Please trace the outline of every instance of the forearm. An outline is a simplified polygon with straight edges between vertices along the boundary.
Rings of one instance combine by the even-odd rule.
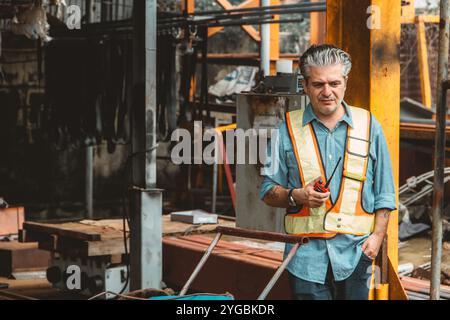
[[[390,214],[391,211],[388,209],[380,209],[375,212],[375,224],[373,234],[377,235],[383,238],[384,238],[387,232]]]
[[[283,208],[287,208],[289,207],[289,203],[288,198],[289,190],[281,186],[275,186],[270,190],[268,191],[264,197],[263,201],[268,205],[274,207]]]

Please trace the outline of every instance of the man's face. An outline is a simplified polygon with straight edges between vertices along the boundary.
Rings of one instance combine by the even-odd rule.
[[[310,73],[310,77],[303,82],[305,92],[308,96],[315,112],[321,115],[326,116],[331,115],[338,110],[338,108],[343,101],[346,89],[347,77],[343,76],[343,64],[337,64],[334,65],[320,67],[314,66],[309,67]]]

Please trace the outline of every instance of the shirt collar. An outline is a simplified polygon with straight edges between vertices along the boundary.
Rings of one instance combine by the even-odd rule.
[[[303,117],[303,123],[302,125],[304,126],[308,124],[314,120],[321,122],[315,114],[312,107],[311,103],[309,103],[306,107]],[[345,122],[351,127],[353,127],[353,123],[352,118],[351,111],[348,105],[345,101],[341,102],[343,103],[345,109],[345,113],[343,117],[339,120]]]

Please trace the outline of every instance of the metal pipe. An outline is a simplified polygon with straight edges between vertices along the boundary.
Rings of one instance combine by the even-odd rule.
[[[179,17],[173,17],[161,18],[157,20],[159,25],[186,21],[186,20],[199,23],[212,20],[213,21],[228,19],[240,19],[251,16],[273,15],[277,15],[298,13],[302,13],[321,12],[326,11],[326,5],[315,5],[310,7],[296,8],[290,8],[270,9],[262,10],[261,7],[256,8],[253,10],[243,13],[228,13],[206,16],[200,18],[193,15],[186,17],[187,16]]]
[[[238,237],[242,237],[255,239],[278,242],[291,243],[295,244],[298,243],[302,245],[309,242],[308,238],[291,235],[280,233],[261,231],[246,229],[231,227],[219,226],[216,228],[216,232],[227,235]]]
[[[94,166],[94,146],[88,145],[86,148],[86,154],[85,191],[86,216],[87,219],[93,219],[93,200]],[[94,1],[90,0],[86,0],[86,19],[88,24],[94,22],[93,3]]]
[[[206,19],[198,20],[191,20],[183,18],[182,20],[172,20],[162,21],[158,20],[158,26],[159,30],[166,29],[184,27],[188,25],[207,26],[209,27],[235,25],[256,24],[272,23],[295,22],[303,21],[303,18],[279,20],[281,21],[273,20],[273,15],[295,14],[299,14],[315,12],[326,12],[326,6],[317,6],[313,8],[289,10],[269,11],[265,12],[259,11],[243,15],[231,15],[220,17],[216,17],[214,16]],[[265,15],[265,17],[258,17],[258,16]]]
[[[219,151],[220,152],[218,149],[217,139],[216,137],[216,145],[214,157],[215,158],[213,166],[213,182],[212,194],[211,213],[216,213],[217,192],[218,176]]]
[[[86,173],[85,190],[86,212],[86,219],[93,219],[93,193],[94,185],[93,187],[94,181],[94,146],[86,146]]]
[[[263,24],[259,27],[261,28],[261,32],[260,55],[260,69],[263,73],[264,76],[269,76],[270,74],[270,26],[267,24]],[[270,0],[261,0],[261,5],[262,7],[266,7],[270,5]]]
[[[197,276],[206,262],[209,257],[222,236],[222,235],[219,231],[214,239],[203,256],[193,272],[184,286],[178,295],[182,296],[186,294],[190,286]]]
[[[278,280],[282,273],[285,269],[296,253],[300,246],[300,243],[296,243],[291,249],[288,255],[269,282],[260,295],[257,300],[265,300],[265,299],[272,289],[275,284]]]
[[[270,0],[268,1],[262,1],[261,5],[260,7],[231,9],[229,10],[220,10],[206,11],[194,12],[194,15],[205,15],[218,14],[235,13],[239,12],[240,13],[244,12],[253,11],[257,9],[265,10],[282,9],[286,8],[291,9],[298,8],[302,8],[320,5],[325,5],[326,7],[326,1],[320,2],[308,2],[288,5],[284,5],[270,6]],[[268,3],[269,5],[266,4]]]
[[[431,265],[431,275],[430,300],[440,300],[441,271],[442,247],[442,237],[443,233],[442,218],[444,210],[444,177],[445,155],[445,136],[447,108],[446,103],[446,95],[448,88],[448,65],[449,43],[449,33],[450,29],[449,18],[449,13],[450,5],[449,0],[441,0],[440,5],[439,44],[438,69],[437,82],[436,105],[436,119],[435,160],[434,167],[435,171],[434,182],[434,190],[432,216],[432,242]]]
[[[94,5],[94,0],[86,0],[86,22],[89,24],[94,22],[95,20],[95,14],[94,9],[95,3]]]
[[[156,189],[156,152],[157,146],[156,135],[156,70],[157,66],[156,61],[157,43],[156,39],[157,29],[156,20],[157,0],[133,0],[133,22],[134,26],[133,37],[133,95],[134,99],[131,117],[132,127],[132,138],[131,142],[132,156],[132,183],[134,192],[131,204],[131,213],[130,270],[131,279],[130,286],[132,290],[161,287],[162,269],[162,190]]]
[[[263,7],[255,7],[243,8],[224,10],[204,11],[200,11],[188,14],[175,14],[171,12],[162,12],[158,13],[158,23],[163,22],[163,23],[169,20],[171,21],[184,20],[188,18],[192,19],[198,16],[203,16],[214,15],[215,17],[222,16],[233,16],[237,15],[241,16],[258,12],[262,12],[267,10],[271,13],[276,10],[283,10],[290,11],[298,9],[307,10],[303,12],[309,12],[314,11],[317,9],[322,10],[326,10],[326,2],[321,2],[313,3],[303,3],[288,5],[282,5]]]
[[[101,20],[104,21],[111,21],[112,19],[112,2],[108,0],[102,0],[101,3]]]

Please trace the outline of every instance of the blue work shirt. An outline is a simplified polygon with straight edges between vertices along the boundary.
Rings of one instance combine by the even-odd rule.
[[[307,245],[301,246],[287,268],[293,275],[304,280],[324,284],[329,263],[331,264],[335,281],[342,281],[349,277],[355,269],[361,257],[362,251],[361,247],[368,236],[358,236],[346,234],[339,234],[332,238],[311,238]],[[380,124],[372,114],[369,158],[366,179],[363,190],[362,205],[367,212],[374,212],[379,209],[388,209],[395,210],[396,202],[391,161],[386,141]],[[303,127],[311,122],[314,128],[328,181],[340,157],[344,158],[344,151],[348,126],[353,126],[351,111],[344,101],[345,114],[333,130],[329,130],[316,116],[310,103],[305,110],[303,120]],[[278,153],[274,152],[274,158],[269,157],[272,153],[268,146],[268,159],[264,167],[271,167],[271,161],[278,161],[278,170],[269,171],[264,174],[264,178],[260,191],[260,196],[262,200],[266,193],[277,185],[289,189],[302,187],[298,165],[285,121],[279,126],[278,137]],[[343,171],[343,162],[342,160],[330,185],[331,198],[333,202],[337,199]],[[286,244],[284,256],[286,257],[293,244]]]

